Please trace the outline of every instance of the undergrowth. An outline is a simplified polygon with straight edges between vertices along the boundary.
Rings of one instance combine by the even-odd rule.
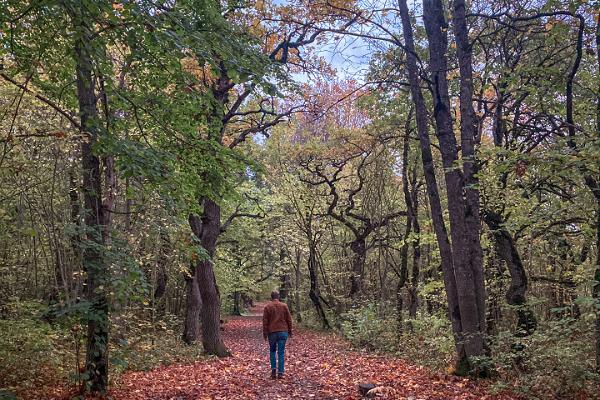
[[[48,307],[38,302],[16,300],[5,304],[0,309],[0,379],[0,399],[17,395],[21,398],[32,398],[30,393],[39,393],[43,388],[64,387],[77,387],[79,374],[85,366],[85,343],[84,338],[85,328],[74,319],[66,318],[47,321]],[[182,323],[175,316],[169,315],[156,319],[153,324],[136,316],[132,310],[121,312],[111,320],[111,328],[112,338],[109,351],[111,378],[113,384],[118,382],[120,375],[127,371],[149,370],[161,365],[167,365],[175,363],[192,363],[203,357],[201,343],[189,346],[182,342],[179,330]]]
[[[577,399],[581,398],[600,399],[600,376],[594,371],[593,334],[592,320],[583,316],[579,318],[558,318],[554,320],[540,322],[537,330],[526,338],[517,338],[508,328],[489,339],[491,358],[487,360],[495,371],[491,383],[493,389],[499,392],[507,390],[531,399]],[[449,321],[443,313],[433,314],[419,313],[416,319],[403,321],[402,333],[398,331],[398,324],[394,312],[383,313],[373,304],[342,314],[338,323],[340,333],[355,346],[378,352],[391,353],[412,363],[423,366],[437,372],[452,373],[454,361],[454,342]],[[309,317],[304,319],[310,324],[317,322]]]

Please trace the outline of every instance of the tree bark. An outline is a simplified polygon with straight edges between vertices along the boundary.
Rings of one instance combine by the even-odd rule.
[[[399,0],[399,6],[402,23],[402,27],[407,55],[407,66],[412,100],[415,106],[415,116],[421,151],[421,156],[432,220],[438,246],[440,250],[441,263],[444,277],[444,282],[448,306],[448,313],[452,326],[457,354],[463,353],[463,344],[459,337],[462,330],[460,310],[458,306],[458,295],[454,272],[452,251],[443,214],[433,160],[429,135],[428,117],[429,115],[421,89],[417,59],[409,13],[406,0]]]
[[[292,305],[291,286],[290,277],[289,273],[285,272],[281,277],[280,298],[280,300],[286,302],[286,305],[287,303],[289,309],[292,309]]]
[[[83,186],[85,237],[82,256],[84,269],[87,275],[86,297],[90,304],[86,344],[86,389],[93,392],[106,392],[108,385],[108,301],[104,287],[108,284],[108,274],[101,250],[104,244],[105,232],[111,227],[101,225],[110,221],[105,215],[102,200],[102,189],[100,159],[93,153],[93,147],[102,133],[95,93],[91,50],[92,34],[88,18],[83,14],[84,9],[69,9],[76,34],[75,47],[76,81],[81,131],[89,139],[82,141],[81,149],[83,173]]]
[[[73,225],[73,233],[69,236],[73,257],[71,268],[67,270],[68,275],[67,282],[69,290],[73,292],[73,297],[75,298],[80,295],[80,289],[81,285],[80,278],[72,278],[73,272],[81,272],[82,253],[81,238],[81,209],[78,184],[74,171],[69,171],[69,193],[70,215],[70,220]],[[80,276],[78,273],[76,276]]]
[[[413,260],[409,290],[409,317],[412,319],[416,318],[418,303],[417,291],[420,272],[421,255],[420,242],[420,225],[418,219],[418,209],[419,205],[418,192],[418,186],[416,178],[416,165],[413,171],[412,194],[412,226],[414,234],[414,238],[412,243],[413,251]]]
[[[355,303],[361,296],[363,288],[363,278],[366,255],[366,241],[364,237],[359,237],[350,243],[350,248],[353,253],[352,260],[352,269],[350,279],[351,286],[349,296]]]
[[[596,263],[593,286],[593,297],[596,303],[596,335],[595,339],[596,361],[596,368],[599,373],[600,371],[600,193],[596,198],[596,244],[597,252]],[[599,119],[599,133],[600,131],[600,117]]]
[[[300,265],[301,267],[302,256],[301,251],[298,249],[295,250],[296,255],[295,276],[295,316],[297,321],[300,322],[302,321],[301,312],[302,311],[300,294],[301,282],[302,275]]]
[[[214,273],[212,260],[215,254],[217,240],[220,233],[221,224],[220,219],[220,206],[212,200],[205,198],[203,201],[203,213],[201,219],[201,228],[200,244],[206,251],[210,259],[201,259],[196,263],[195,273],[202,303],[201,321],[202,339],[204,350],[207,354],[216,355],[220,357],[224,357],[232,355],[225,346],[221,337],[220,324],[220,296]]]
[[[241,310],[241,292],[236,290],[233,294],[233,309],[232,314],[238,316],[242,315]]]
[[[185,277],[186,287],[186,304],[183,336],[182,338],[185,343],[189,345],[196,343],[200,336],[200,316],[202,303],[196,275],[195,271],[196,269],[194,265],[190,265],[190,275]]]
[[[469,39],[466,12],[466,5],[464,0],[454,0],[453,27],[457,45],[457,54],[459,65],[460,82],[461,140],[461,160],[463,168],[465,200],[464,214],[469,256],[468,261],[474,280],[479,321],[479,332],[485,332],[485,282],[483,268],[483,254],[480,241],[481,223],[480,213],[479,182],[477,177],[478,167],[475,147],[477,143],[477,118],[473,107],[472,46]]]
[[[164,315],[166,311],[166,300],[164,297],[166,291],[168,279],[167,269],[167,265],[169,261],[168,254],[171,248],[170,243],[169,236],[165,229],[161,227],[159,233],[159,252],[157,258],[158,269],[156,279],[156,284],[154,294],[155,306],[159,315]]]
[[[310,287],[309,296],[314,306],[318,316],[321,321],[323,328],[328,329],[331,327],[325,313],[321,300],[320,292],[318,282],[317,267],[317,254],[316,243],[312,242],[309,245],[309,253],[308,264],[310,283]]]
[[[483,288],[483,272],[481,252],[476,224],[473,219],[480,216],[471,214],[478,210],[471,193],[468,200],[463,199],[463,190],[465,190],[465,181],[458,163],[458,150],[453,128],[448,85],[446,74],[448,70],[447,54],[447,24],[445,20],[443,6],[441,0],[424,0],[424,21],[429,43],[431,79],[433,83],[434,109],[435,125],[444,167],[452,243],[452,256],[458,296],[458,303],[462,328],[459,339],[464,345],[458,355],[457,374],[475,373],[475,368],[471,358],[485,355],[484,333],[485,329],[485,294]],[[461,125],[461,134],[465,136],[472,134],[469,130],[464,133]],[[461,86],[466,78],[461,76]],[[461,104],[466,101],[463,97]],[[466,162],[473,162],[467,158]]]
[[[517,248],[511,235],[504,226],[504,222],[501,215],[490,210],[485,210],[483,214],[483,219],[490,229],[494,238],[496,250],[501,259],[506,263],[511,278],[511,282],[508,290],[505,296],[508,304],[517,307],[517,336],[526,336],[531,334],[536,329],[537,321],[533,311],[527,305],[526,298],[526,294],[528,287],[528,279]]]

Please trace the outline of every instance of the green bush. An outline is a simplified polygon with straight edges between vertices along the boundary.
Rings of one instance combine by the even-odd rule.
[[[536,398],[559,398],[563,399],[574,398],[582,391],[600,393],[600,376],[594,372],[593,341],[593,333],[590,322],[583,318],[576,319],[563,318],[555,321],[544,321],[532,335],[524,338],[516,338],[509,332],[501,332],[492,343],[492,351],[494,364],[501,377],[499,386],[507,386],[509,381],[514,389],[528,396]]]
[[[376,305],[370,304],[365,307],[352,310],[342,315],[341,329],[344,336],[352,343],[357,346],[364,347],[370,350],[374,350],[389,351],[394,349],[396,334],[394,329],[396,325],[395,321],[392,319],[378,317]]]
[[[445,315],[435,314],[431,315],[425,314],[419,314],[416,319],[405,321],[405,328],[403,333],[399,338],[396,351],[399,356],[417,364],[422,365],[435,370],[444,370],[452,365],[455,351],[454,340],[452,334],[452,329],[448,320]]]
[[[497,379],[493,386],[499,390],[509,389],[522,394],[529,398],[545,399],[550,398],[570,399],[600,392],[600,376],[594,372],[593,341],[593,331],[590,317],[583,315],[579,319],[567,318],[541,322],[536,331],[530,336],[523,338],[516,338],[512,332],[504,331],[490,339],[491,359],[485,359],[497,373]],[[404,331],[398,335],[396,318],[378,316],[376,306],[369,305],[363,308],[354,310],[342,315],[341,330],[343,335],[355,345],[377,351],[393,352],[398,356],[416,364],[440,371],[451,372],[454,364],[455,350],[450,323],[444,314],[434,315],[419,314],[415,320],[404,320]]]
[[[14,393],[25,398],[39,398],[38,394],[44,392],[44,388],[63,387],[76,382],[78,373],[77,368],[85,365],[85,328],[72,317],[61,316],[50,323],[44,318],[53,315],[42,303],[15,300],[0,306],[0,379],[0,399]],[[202,346],[198,344],[191,346],[185,345],[181,339],[180,328],[182,324],[181,320],[171,314],[158,319],[152,325],[138,310],[126,309],[111,318],[111,329],[110,360],[111,380],[117,379],[122,372],[129,370],[148,370],[160,365],[166,365],[174,363],[193,363],[203,356]],[[77,360],[76,343],[79,343],[79,364]]]
[[[157,320],[152,324],[147,319],[141,318],[136,312],[128,311],[119,316],[119,321],[126,321],[126,327],[120,322],[113,322],[113,337],[111,351],[111,365],[116,376],[128,370],[139,371],[149,370],[161,365],[167,365],[175,363],[192,363],[204,357],[201,344],[187,345],[182,341],[180,330],[183,322],[171,313]]]
[[[61,345],[68,341],[69,331],[61,326],[52,326],[41,318],[46,309],[41,303],[14,300],[9,303],[3,304],[0,311],[2,318],[0,322],[0,375],[0,387],[8,389],[25,389],[46,384],[56,383],[68,376],[67,365],[73,360],[68,349]]]

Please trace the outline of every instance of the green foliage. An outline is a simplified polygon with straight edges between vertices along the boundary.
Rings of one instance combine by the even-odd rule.
[[[176,363],[192,363],[204,357],[202,346],[198,345],[192,346],[187,345],[181,340],[180,333],[182,321],[176,316],[169,314],[153,323],[144,315],[135,310],[131,310],[118,316],[118,321],[113,321],[115,329],[113,343],[111,350],[111,364],[118,375],[126,371],[147,371],[162,365],[168,365]]]
[[[351,341],[354,345],[367,348],[373,350],[385,350],[389,351],[393,348],[396,335],[393,329],[388,328],[395,326],[395,321],[390,318],[380,318],[377,314],[377,306],[371,303],[364,307],[352,310],[342,315],[341,331],[345,337]]]
[[[600,388],[600,375],[594,372],[593,351],[593,332],[588,321],[581,319],[564,318],[556,320],[546,321],[530,336],[516,339],[510,332],[502,332],[494,339],[492,347],[493,363],[500,375],[499,387],[510,385],[523,394],[535,398],[576,398],[578,393],[597,393]]]
[[[57,325],[51,325],[40,317],[47,311],[45,306],[39,302],[33,301],[21,301],[16,298],[11,301],[0,306],[0,353],[0,388],[19,390],[35,388],[39,386],[58,384],[68,376],[67,365],[73,365],[74,358],[69,347],[70,332],[65,326]]]
[[[420,314],[416,319],[403,321],[404,329],[402,333],[398,332],[398,323],[392,311],[384,316],[378,315],[377,308],[374,304],[370,304],[365,307],[348,312],[342,315],[342,334],[355,345],[373,350],[393,353],[412,362],[435,369],[442,370],[450,365],[454,354],[454,343],[448,321],[444,316]]]

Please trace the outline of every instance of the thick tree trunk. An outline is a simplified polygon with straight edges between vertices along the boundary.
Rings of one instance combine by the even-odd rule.
[[[454,0],[453,28],[456,39],[460,79],[460,116],[461,147],[464,182],[465,200],[465,224],[467,235],[469,256],[468,260],[474,280],[479,322],[479,332],[485,332],[485,280],[483,270],[483,253],[479,236],[481,231],[481,219],[479,213],[479,186],[477,156],[475,152],[475,146],[478,142],[477,135],[477,119],[473,105],[473,49],[469,37],[469,29],[467,25],[466,5],[464,0]]]
[[[424,21],[429,41],[431,79],[433,80],[434,116],[444,169],[451,231],[453,260],[462,328],[459,342],[464,343],[463,351],[459,352],[457,374],[465,374],[475,369],[471,358],[485,355],[484,333],[485,329],[485,294],[483,288],[483,270],[478,228],[473,219],[480,217],[472,214],[478,210],[478,198],[476,204],[472,193],[468,194],[468,200],[463,199],[463,190],[465,190],[465,181],[458,165],[458,149],[454,134],[447,78],[448,65],[446,57],[447,47],[447,29],[442,2],[438,0],[424,0]],[[461,134],[468,136],[474,132],[468,131]],[[462,160],[470,163],[474,160]]]
[[[200,259],[196,266],[196,276],[202,302],[201,323],[202,321],[202,340],[204,351],[208,354],[216,355],[220,357],[230,356],[230,353],[222,341],[220,327],[220,296],[214,273],[212,260],[215,254],[217,240],[220,233],[221,224],[220,219],[220,206],[212,200],[205,198],[203,202],[203,214],[201,220],[202,227],[201,231],[200,244],[206,251],[210,259]]]
[[[366,255],[366,241],[363,237],[354,239],[356,240],[350,243],[350,248],[353,253],[352,260],[352,269],[350,279],[351,286],[349,295],[354,303],[361,298],[363,287],[363,278]]]
[[[101,134],[99,116],[94,89],[94,85],[91,49],[91,31],[86,16],[82,15],[83,9],[70,10],[76,34],[75,51],[77,93],[82,133],[90,139],[82,141],[83,193],[85,212],[85,240],[83,248],[83,265],[87,276],[86,297],[90,304],[87,333],[86,354],[86,389],[95,392],[106,392],[108,385],[108,301],[104,288],[108,283],[108,275],[101,249],[104,244],[104,235],[110,226],[102,226],[103,222],[108,221],[102,203],[102,190],[100,160],[93,152],[93,147]]]
[[[184,329],[182,338],[185,343],[189,345],[196,343],[200,336],[200,316],[202,304],[200,293],[195,272],[196,268],[192,265],[190,268],[190,275],[185,277],[186,287],[186,304],[184,324]]]
[[[466,5],[464,0],[454,0],[453,27],[456,40],[460,79],[461,147],[464,181],[465,203],[464,214],[469,256],[468,261],[474,280],[479,321],[479,332],[485,332],[485,283],[483,267],[483,254],[480,241],[481,221],[480,214],[479,183],[477,176],[478,168],[475,146],[477,142],[477,120],[473,106],[472,47],[468,35],[468,30],[466,14]]]
[[[451,321],[455,342],[457,354],[463,353],[463,342],[459,339],[462,331],[460,311],[458,305],[458,296],[453,264],[452,252],[444,219],[433,160],[429,135],[428,117],[429,115],[420,86],[420,81],[411,23],[406,0],[400,0],[399,5],[403,31],[407,53],[407,66],[412,100],[415,105],[415,116],[419,138],[423,166],[427,191],[431,212],[431,216],[438,246],[440,250],[441,262],[448,305],[448,314]]]

